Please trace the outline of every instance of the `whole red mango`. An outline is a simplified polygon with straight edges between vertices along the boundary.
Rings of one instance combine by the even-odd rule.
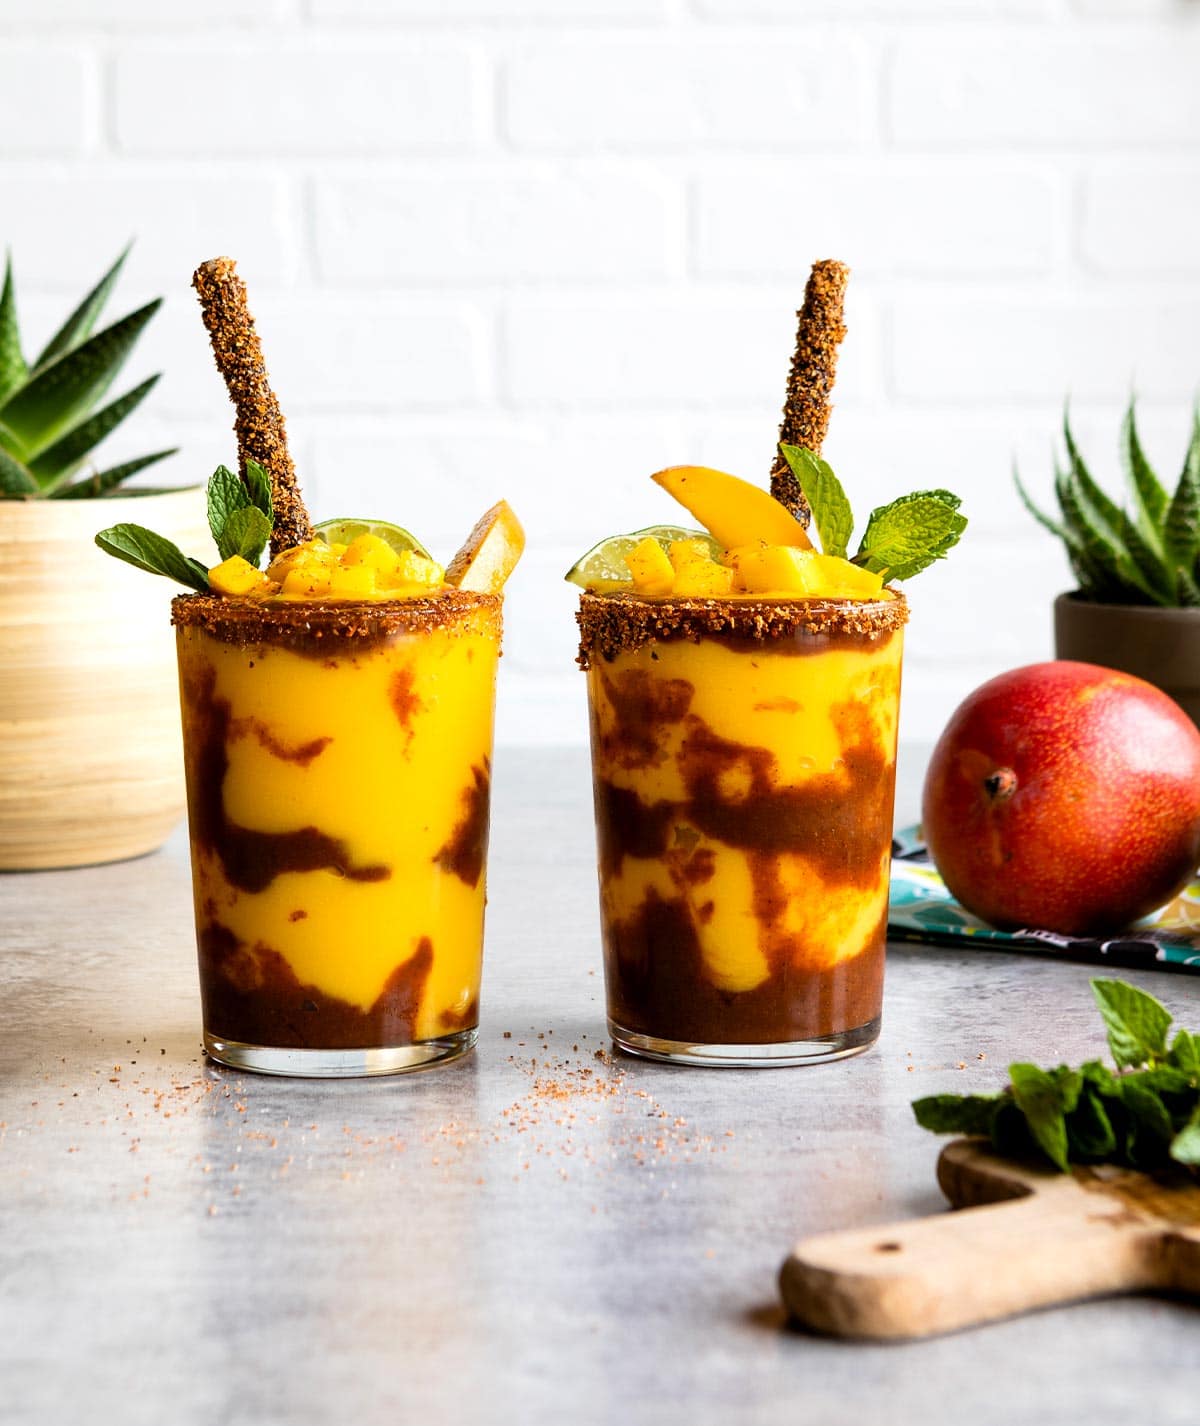
[[[925,780],[922,815],[927,846],[949,890],[972,913],[1002,930],[1034,926],[1070,935],[1111,935],[1170,900],[1187,882],[1200,861],[1200,732],[1172,699],[1139,678],[1087,664],[1059,660],[1015,669],[983,684],[959,706],[936,745]]]

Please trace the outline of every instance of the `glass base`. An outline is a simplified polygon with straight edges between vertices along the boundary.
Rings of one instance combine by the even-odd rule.
[[[861,1026],[813,1039],[779,1043],[753,1044],[702,1044],[662,1039],[627,1030],[610,1019],[608,1023],[611,1036],[619,1049],[639,1057],[667,1063],[723,1068],[780,1068],[828,1062],[849,1057],[865,1050],[878,1038],[881,1022],[878,1017]]]
[[[433,1067],[457,1059],[473,1047],[477,1038],[477,1027],[403,1046],[354,1049],[298,1049],[251,1045],[204,1033],[204,1049],[210,1058],[220,1064],[241,1070],[270,1075],[328,1079],[402,1074]]]

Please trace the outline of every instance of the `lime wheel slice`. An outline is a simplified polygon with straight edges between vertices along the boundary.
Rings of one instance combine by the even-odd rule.
[[[611,536],[601,541],[580,558],[565,576],[567,581],[585,589],[612,583],[627,583],[632,581],[624,558],[642,539],[653,538],[667,551],[672,541],[699,540],[706,545],[712,558],[717,561],[723,551],[716,540],[705,531],[672,526],[653,526],[628,534]]]

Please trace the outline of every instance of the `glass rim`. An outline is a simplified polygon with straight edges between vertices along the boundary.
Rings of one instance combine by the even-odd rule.
[[[223,642],[243,643],[259,640],[320,652],[331,643],[352,643],[364,649],[398,634],[425,634],[457,627],[473,615],[482,616],[482,633],[490,623],[499,638],[502,595],[444,587],[436,593],[393,600],[363,601],[298,601],[275,599],[252,599],[200,593],[176,595],[171,602],[171,622],[177,629],[196,628]]]
[[[577,616],[581,637],[579,662],[586,670],[594,654],[609,661],[619,653],[631,653],[656,642],[685,639],[694,643],[705,638],[746,642],[765,648],[812,638],[856,638],[874,641],[900,630],[908,621],[908,605],[903,591],[889,588],[887,598],[864,600],[817,598],[778,598],[751,595],[710,598],[651,597],[622,592],[595,594],[582,591]]]

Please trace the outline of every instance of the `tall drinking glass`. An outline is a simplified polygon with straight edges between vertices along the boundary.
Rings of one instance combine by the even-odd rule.
[[[905,600],[891,593],[875,601],[653,600],[627,594],[583,595],[579,615],[590,705],[602,931],[610,1032],[622,1049],[656,1059],[725,1066],[786,1065],[837,1058],[862,1050],[878,1036],[881,1010]]]
[[[189,595],[175,601],[195,908],[206,1051],[216,1060],[248,1070],[316,1076],[393,1073],[449,1060],[475,1043],[482,953],[495,676],[501,633],[501,597],[446,589],[435,596],[362,604],[291,604]]]

